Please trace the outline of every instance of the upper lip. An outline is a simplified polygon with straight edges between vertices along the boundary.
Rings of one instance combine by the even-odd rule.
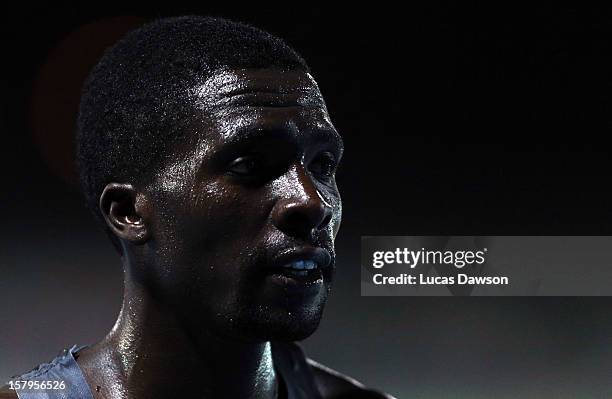
[[[280,252],[279,254],[274,257],[271,263],[272,268],[279,268],[290,263],[298,261],[309,260],[316,262],[318,268],[324,269],[331,265],[331,255],[329,251],[323,248],[317,247],[301,247],[299,248],[294,248]]]

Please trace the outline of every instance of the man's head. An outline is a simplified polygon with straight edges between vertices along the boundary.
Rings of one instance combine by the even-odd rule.
[[[218,335],[248,340],[302,339],[316,329],[330,286],[334,262],[334,238],[340,225],[341,203],[333,174],[342,155],[342,143],[329,118],[323,99],[303,60],[281,40],[249,26],[214,18],[185,17],[160,20],[134,31],[106,52],[84,86],[79,116],[77,157],[84,191],[94,214],[102,221],[122,256],[129,260],[128,278],[142,284],[159,300],[171,306],[195,334],[202,329]]]

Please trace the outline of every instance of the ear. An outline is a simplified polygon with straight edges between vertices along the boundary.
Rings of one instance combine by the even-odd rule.
[[[138,193],[130,184],[109,183],[104,189],[100,197],[99,207],[106,222],[109,227],[117,237],[136,245],[141,245],[150,239],[150,232],[142,214],[143,207],[142,200],[142,194]]]

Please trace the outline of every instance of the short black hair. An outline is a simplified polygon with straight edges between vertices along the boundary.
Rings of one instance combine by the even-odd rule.
[[[309,70],[303,59],[281,39],[254,27],[220,18],[197,16],[161,18],[129,33],[107,51],[91,72],[83,87],[77,123],[76,158],[80,181],[87,205],[99,221],[104,222],[99,207],[99,198],[105,186],[111,182],[145,182],[162,161],[169,143],[180,135],[190,112],[190,105],[186,100],[186,91],[202,83],[214,73],[223,69],[256,68],[277,68],[283,70]],[[106,228],[114,245],[120,250],[119,240]]]

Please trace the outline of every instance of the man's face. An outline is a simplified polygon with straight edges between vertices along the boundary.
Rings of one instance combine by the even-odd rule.
[[[308,73],[294,71],[265,70],[236,70],[219,72],[197,87],[187,96],[197,111],[190,129],[194,132],[173,149],[172,160],[163,167],[145,191],[152,204],[147,221],[152,234],[147,250],[147,275],[152,278],[158,295],[173,306],[181,319],[196,333],[207,331],[217,335],[248,340],[298,340],[309,336],[318,325],[330,287],[335,262],[334,241],[341,219],[341,201],[334,175],[342,154],[342,142],[330,120],[322,97],[315,82]]]

